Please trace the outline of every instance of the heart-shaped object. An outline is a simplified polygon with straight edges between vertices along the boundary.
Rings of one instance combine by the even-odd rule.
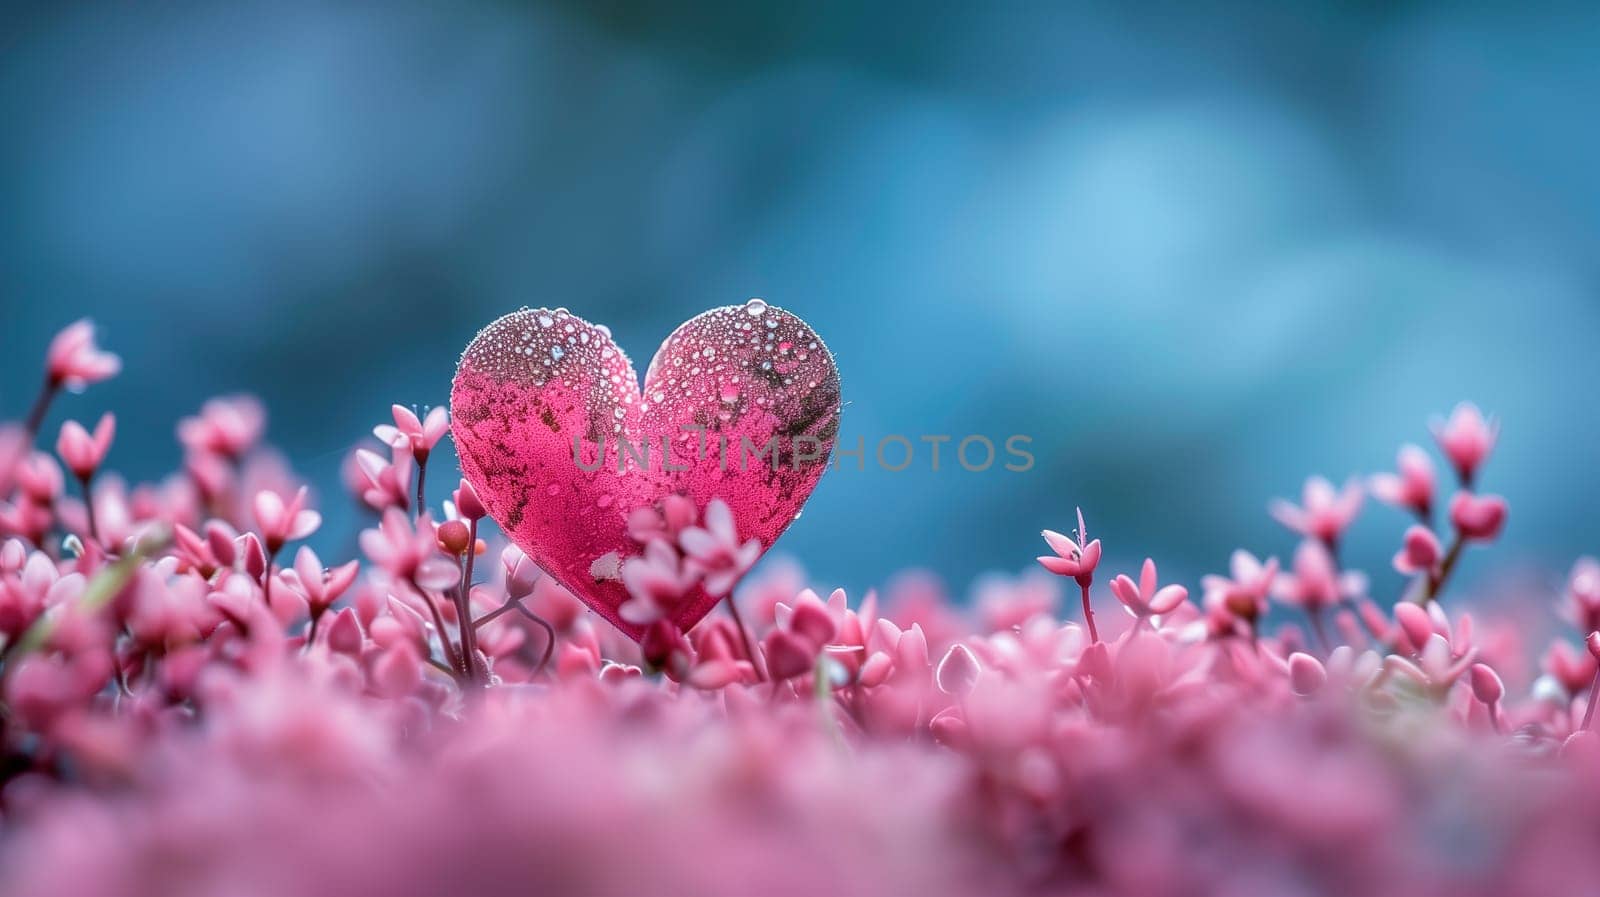
[[[620,618],[618,607],[629,598],[618,576],[622,561],[643,551],[627,530],[629,514],[676,494],[688,497],[702,513],[714,497],[729,505],[740,540],[758,539],[764,553],[794,520],[827,466],[840,418],[840,387],[837,369],[821,339],[797,316],[759,300],[704,312],[677,328],[652,359],[641,389],[632,364],[605,327],[591,324],[563,309],[522,309],[483,328],[463,353],[451,392],[452,430],[463,471],[501,528],[535,563],[607,620],[637,640],[643,629]],[[714,607],[718,599],[698,589],[679,604],[673,622],[685,632]]]

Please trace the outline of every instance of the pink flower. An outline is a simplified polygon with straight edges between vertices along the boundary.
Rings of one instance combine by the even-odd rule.
[[[1280,574],[1274,584],[1273,593],[1280,601],[1303,608],[1314,613],[1364,589],[1364,579],[1357,573],[1340,573],[1327,547],[1320,541],[1313,539],[1302,540],[1295,553],[1291,572]]]
[[[725,596],[761,555],[761,543],[756,539],[739,542],[731,510],[721,499],[713,499],[707,506],[704,517],[705,527],[693,526],[685,528],[679,535],[679,543],[686,556],[686,567],[704,575],[704,587],[707,593],[714,596]]]
[[[762,643],[762,648],[766,661],[767,672],[774,681],[781,681],[805,674],[814,669],[820,649],[800,634],[781,629],[774,629],[767,634]]]
[[[672,678],[681,678],[689,671],[691,649],[681,630],[668,620],[659,619],[647,626],[640,640],[641,656],[650,667],[664,671]]]
[[[1457,405],[1447,421],[1435,421],[1432,425],[1433,434],[1440,448],[1455,468],[1462,484],[1471,487],[1477,471],[1494,447],[1498,437],[1499,425],[1497,421],[1485,418],[1479,409],[1472,403],[1464,402]]]
[[[256,398],[246,395],[213,398],[203,404],[198,415],[184,418],[178,423],[177,434],[180,441],[191,452],[215,454],[230,460],[237,460],[249,452],[259,440],[265,427],[266,417],[265,409]]]
[[[1568,578],[1567,591],[1574,619],[1578,621],[1583,630],[1589,632],[1600,630],[1600,562],[1592,557],[1583,557],[1576,562]]]
[[[1496,495],[1477,496],[1463,490],[1456,494],[1450,504],[1450,518],[1459,535],[1468,541],[1491,541],[1497,537],[1503,528],[1507,516],[1508,506],[1504,498]]]
[[[542,572],[526,555],[521,549],[514,545],[508,545],[502,550],[500,558],[505,577],[505,587],[508,598],[514,601],[523,599],[533,592]]]
[[[62,495],[64,488],[64,480],[61,468],[51,456],[42,452],[31,452],[16,466],[15,475],[17,485],[26,497],[41,505],[50,505]]]
[[[1043,530],[1041,534],[1056,556],[1040,556],[1036,560],[1049,571],[1058,575],[1074,577],[1081,588],[1087,588],[1092,584],[1093,576],[1102,554],[1101,542],[1097,539],[1084,544],[1087,535],[1081,508],[1077,510],[1078,522],[1078,541],[1055,531]]]
[[[409,445],[393,447],[391,458],[387,460],[377,453],[367,449],[358,449],[355,454],[356,468],[359,477],[353,484],[363,501],[376,510],[382,511],[392,507],[406,507],[410,499],[410,487],[412,470],[414,463]]]
[[[320,526],[321,516],[318,512],[304,508],[308,488],[301,486],[287,504],[276,491],[263,490],[255,494],[253,504],[254,515],[261,531],[268,555],[275,555],[285,543],[309,537]]]
[[[106,412],[96,425],[92,436],[76,421],[69,420],[62,425],[56,448],[66,467],[82,482],[90,479],[103,461],[110,448],[115,432],[115,416]]]
[[[1318,539],[1329,545],[1334,545],[1360,511],[1364,499],[1360,481],[1354,478],[1348,480],[1342,489],[1337,490],[1326,478],[1315,476],[1307,480],[1303,489],[1302,506],[1297,506],[1285,500],[1275,500],[1270,507],[1271,515],[1287,528],[1306,537]]]
[[[1180,585],[1170,585],[1158,588],[1157,569],[1153,559],[1144,560],[1138,585],[1126,575],[1120,575],[1111,582],[1111,590],[1132,616],[1138,619],[1170,613],[1189,598],[1187,589]]]
[[[1230,559],[1230,577],[1212,575],[1202,576],[1203,602],[1209,608],[1223,608],[1232,616],[1253,622],[1266,612],[1268,598],[1279,571],[1279,562],[1274,556],[1263,563],[1250,553],[1241,549],[1234,552]]]
[[[1437,574],[1443,553],[1439,540],[1428,527],[1417,524],[1408,528],[1404,534],[1402,549],[1393,557],[1393,566],[1399,572],[1406,575],[1422,573]]]
[[[643,554],[626,560],[621,567],[622,581],[631,598],[618,608],[619,615],[625,620],[636,625],[648,625],[669,616],[683,597],[693,586],[697,575],[684,564],[670,543],[657,539],[647,544]]]
[[[640,507],[630,513],[627,523],[630,537],[642,545],[653,539],[663,538],[673,542],[683,530],[696,522],[697,510],[692,500],[683,495],[671,494],[660,501],[658,507]]]
[[[428,412],[425,418],[420,420],[414,412],[396,403],[391,409],[395,425],[380,425],[374,428],[374,435],[386,444],[396,449],[407,448],[419,463],[425,463],[432,449],[449,430],[448,412],[443,406],[435,407]]]
[[[93,324],[89,319],[80,319],[66,327],[53,338],[47,353],[47,377],[50,383],[63,386],[73,391],[80,391],[91,384],[111,378],[121,371],[121,360],[117,355],[100,350],[96,343]]]
[[[409,516],[398,508],[391,508],[384,512],[378,528],[364,530],[359,537],[362,550],[374,563],[402,582],[413,581],[424,590],[441,591],[455,585],[461,577],[455,565],[439,553],[432,525],[425,516],[414,527]]]
[[[296,584],[306,600],[312,615],[319,616],[341,597],[353,584],[359,572],[359,562],[351,561],[330,570],[324,568],[316,553],[309,546],[302,546],[296,554],[293,570]]]
[[[474,488],[464,477],[452,497],[454,506],[458,514],[464,519],[471,521],[479,521],[489,514],[478,496]]]
[[[1460,655],[1454,654],[1448,641],[1442,635],[1434,634],[1427,639],[1415,661],[1396,655],[1390,655],[1384,659],[1385,669],[1405,675],[1423,688],[1425,692],[1436,700],[1442,700],[1449,690],[1474,663],[1477,652],[1475,648],[1470,648]]]
[[[1413,444],[1407,444],[1401,447],[1397,459],[1397,473],[1380,473],[1369,478],[1369,489],[1378,500],[1395,507],[1411,511],[1426,520],[1431,512],[1435,488],[1435,473],[1432,461],[1423,449]]]

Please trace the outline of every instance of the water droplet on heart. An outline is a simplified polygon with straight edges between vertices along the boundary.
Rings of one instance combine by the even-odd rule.
[[[553,318],[548,313],[540,313],[537,318],[539,325],[543,328],[548,328],[552,326],[554,322]]]
[[[561,346],[557,345],[551,347],[550,352],[551,358],[558,361],[564,357],[565,351]]]
[[[764,300],[757,298],[751,298],[744,306],[746,312],[752,316],[759,316],[765,313],[768,307]]]
[[[614,409],[614,415],[617,419],[621,419],[625,416],[625,412],[623,408],[619,406]]]
[[[547,488],[547,493],[552,497],[560,495],[561,489],[559,484],[552,483]]]

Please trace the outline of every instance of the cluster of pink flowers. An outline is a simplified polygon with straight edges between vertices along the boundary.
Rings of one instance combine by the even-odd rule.
[[[27,420],[0,434],[0,894],[976,894],[1546,894],[1591,891],[1600,877],[1600,737],[1592,733],[1600,640],[1600,561],[1579,560],[1560,604],[1569,629],[1531,666],[1524,643],[1544,620],[1482,621],[1444,598],[1462,552],[1495,541],[1506,522],[1506,500],[1476,491],[1498,427],[1466,404],[1433,432],[1457,484],[1447,501],[1426,450],[1402,448],[1397,471],[1342,485],[1310,479],[1299,504],[1275,502],[1271,513],[1303,539],[1287,563],[1239,551],[1195,592],[1162,579],[1155,560],[1113,576],[1079,512],[1073,536],[1046,530],[1041,569],[987,582],[970,607],[946,600],[916,580],[859,598],[807,589],[798,569],[779,565],[734,590],[761,552],[724,506],[669,499],[628,518],[640,551],[615,570],[630,594],[621,616],[646,634],[635,645],[482,525],[488,514],[465,480],[435,505],[425,489],[429,456],[449,430],[446,412],[402,409],[374,432],[386,451],[358,450],[347,467],[349,492],[374,514],[359,540],[362,558],[330,566],[302,542],[322,527],[310,493],[263,442],[265,411],[248,397],[217,398],[177,425],[183,468],[163,483],[128,485],[104,468],[115,455],[115,420],[61,424],[52,457],[42,431],[58,394],[116,375],[120,362],[79,322],[51,345],[42,395]],[[1340,549],[1368,494],[1415,515],[1391,562],[1411,585],[1381,601]],[[682,633],[670,623],[676,603],[698,587],[730,608]],[[1060,617],[1067,579],[1081,604]]]

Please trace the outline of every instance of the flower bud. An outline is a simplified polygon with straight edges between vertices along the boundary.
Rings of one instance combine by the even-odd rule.
[[[459,557],[465,553],[471,545],[472,539],[467,525],[458,520],[452,520],[442,523],[437,530],[437,536],[438,542],[445,552],[453,556]]]

